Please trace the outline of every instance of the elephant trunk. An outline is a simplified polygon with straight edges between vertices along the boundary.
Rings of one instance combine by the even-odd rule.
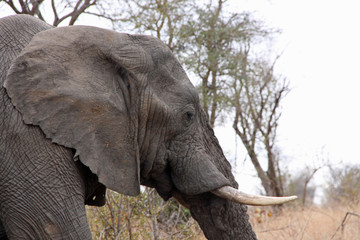
[[[209,192],[197,195],[187,195],[175,190],[172,193],[174,198],[190,210],[193,217],[199,224],[205,235],[209,239],[223,239],[240,240],[257,239],[249,222],[249,218],[246,212],[248,208],[242,204],[261,206],[280,204],[290,201],[295,200],[297,196],[283,197],[271,197],[252,195],[241,192],[234,188],[228,186],[224,186]]]
[[[202,194],[193,196],[187,195],[174,191],[173,195],[180,203],[189,208],[193,218],[196,220],[203,231],[207,239],[212,240],[216,240],[220,239],[225,240],[257,240],[256,236],[251,227],[247,213],[247,206],[221,198],[209,192]]]

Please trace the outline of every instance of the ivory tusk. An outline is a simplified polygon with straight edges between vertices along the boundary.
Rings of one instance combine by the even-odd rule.
[[[217,189],[210,191],[214,194],[225,199],[227,199],[231,201],[243,204],[257,206],[263,206],[280,204],[288,202],[297,199],[297,196],[277,197],[273,197],[254,195],[244,193],[232,187],[228,186],[224,186]]]

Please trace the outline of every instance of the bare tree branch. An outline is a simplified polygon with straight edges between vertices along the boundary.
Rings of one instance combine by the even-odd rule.
[[[52,12],[53,10],[54,18],[53,25],[56,26],[55,24],[59,21],[59,19],[56,8],[55,1],[56,0],[51,0]]]
[[[65,20],[70,18],[69,25],[73,25],[78,19],[81,14],[86,13],[86,10],[90,7],[96,5],[97,0],[80,0],[76,1],[76,4],[72,8],[71,12],[66,14],[62,16],[59,16],[58,8],[67,8],[72,6],[71,1],[63,1],[59,2],[59,6],[56,5],[55,0],[51,0],[51,5],[53,16],[53,20],[52,25],[57,26]],[[33,16],[37,16],[41,20],[45,21],[42,13],[40,7],[44,2],[44,0],[19,0],[20,8],[17,8],[13,0],[3,0],[3,2],[9,6],[16,14],[28,14]],[[98,14],[97,16],[109,19],[106,15]],[[94,15],[95,13],[91,13]]]

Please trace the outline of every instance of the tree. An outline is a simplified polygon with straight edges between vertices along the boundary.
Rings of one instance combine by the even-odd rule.
[[[270,65],[261,59],[251,63],[250,54],[250,44],[247,44],[240,50],[233,74],[233,88],[234,100],[232,103],[235,110],[234,114],[233,127],[237,135],[239,136],[247,151],[250,159],[255,168],[267,195],[284,196],[281,169],[279,166],[279,159],[276,154],[276,136],[278,124],[281,115],[280,102],[289,90],[287,81],[274,75],[274,68],[275,62]],[[264,152],[266,154],[267,166],[266,172],[260,162]]]
[[[216,6],[211,2],[203,6],[194,6],[195,13],[194,18],[186,25],[182,26],[183,30],[183,37],[188,39],[185,49],[186,49],[183,59],[188,69],[192,71],[201,81],[198,87],[204,110],[208,116],[210,125],[214,128],[216,120],[222,118],[227,109],[230,96],[228,81],[230,80],[229,72],[233,68],[232,62],[234,55],[238,46],[248,34],[263,34],[258,22],[251,20],[249,13],[227,13],[224,6],[226,1],[219,0]]]
[[[343,165],[345,166],[335,168],[330,166],[329,167],[330,176],[327,182],[325,189],[325,198],[328,204],[337,204],[343,202],[353,204],[359,204],[360,188],[360,167],[356,165]]]
[[[188,68],[194,72],[201,81],[199,91],[203,107],[209,119],[210,125],[214,127],[216,118],[221,110],[225,99],[221,95],[224,81],[219,79],[224,75],[224,70],[220,64],[224,65],[227,51],[227,46],[232,42],[232,37],[236,37],[232,30],[236,28],[230,21],[225,22],[222,18],[223,5],[224,1],[220,0],[217,7],[213,7],[210,2],[205,8],[198,6],[196,8],[196,19],[193,19],[188,25],[182,26],[186,33],[186,35],[190,40],[186,47],[188,53],[185,62]],[[238,16],[233,16],[234,18]]]
[[[123,9],[121,12],[114,12],[111,14],[114,19],[113,23],[116,30],[128,30],[129,32],[152,35],[160,39],[174,52],[179,53],[183,45],[181,35],[181,26],[187,24],[188,15],[191,10],[192,5],[190,0],[124,0]]]
[[[38,17],[40,19],[53,25],[53,26],[57,26],[63,22],[68,21],[67,25],[74,25],[79,18],[81,14],[89,14],[101,17],[103,18],[112,19],[111,17],[106,14],[101,9],[101,0],[65,0],[57,1],[53,0],[49,1],[41,0],[18,0],[18,2],[11,0],[3,0],[2,2],[8,6],[17,14],[27,14]],[[44,14],[46,9],[48,13],[50,8],[51,9],[53,21],[47,20],[49,14]],[[96,5],[99,8],[95,9]],[[93,11],[89,11],[90,8]]]
[[[312,168],[308,166],[305,167],[305,168],[301,170],[294,176],[287,178],[285,178],[285,193],[288,195],[294,195],[298,196],[301,202],[303,207],[304,207],[306,203],[310,204],[313,203],[313,200],[315,196],[316,186],[312,184],[310,184],[314,176],[322,167]]]

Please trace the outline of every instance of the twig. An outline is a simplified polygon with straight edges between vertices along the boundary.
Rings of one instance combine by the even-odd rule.
[[[271,229],[260,231],[258,231],[258,233],[262,233],[276,231],[284,230],[285,229],[291,227],[291,225],[286,225],[288,226],[280,227],[282,228]]]
[[[360,215],[352,212],[348,212],[344,215],[346,216],[344,217],[342,222],[338,227],[335,232],[332,236],[330,240],[331,240],[335,237],[336,233],[340,230],[338,229],[341,229],[341,234],[343,235],[344,230],[346,223],[346,221],[351,217],[349,216],[354,216],[360,218]]]
[[[301,236],[300,240],[302,240],[304,236],[305,232],[305,230],[307,227],[309,223],[311,218],[312,218],[312,214],[311,213],[305,224],[301,232]]]
[[[100,234],[99,239],[98,237],[99,240],[103,238],[103,234],[106,234],[106,231],[110,229],[110,227],[107,227],[103,229]]]

